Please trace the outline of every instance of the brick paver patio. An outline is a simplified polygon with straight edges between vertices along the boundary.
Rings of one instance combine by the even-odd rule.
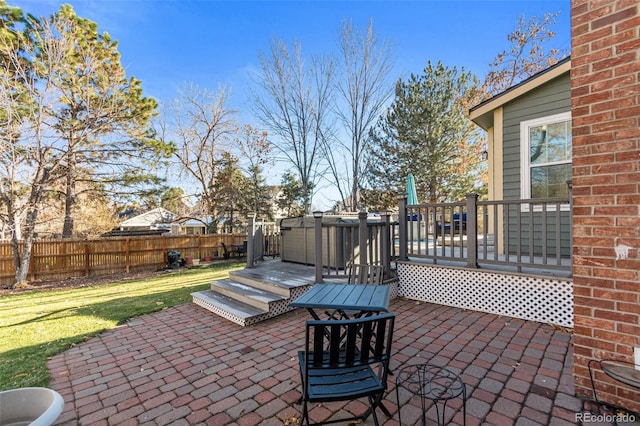
[[[306,311],[298,310],[250,327],[242,327],[216,316],[193,304],[186,304],[137,318],[52,358],[48,364],[52,377],[51,387],[62,394],[67,404],[57,424],[72,425],[194,425],[296,425],[300,416],[300,384],[296,353],[304,343],[304,323],[309,317]],[[582,410],[582,401],[573,396],[571,334],[548,325],[408,300],[392,300],[391,309],[397,316],[392,369],[425,362],[448,367],[461,376],[467,387],[467,425],[491,424],[496,425],[559,425],[576,424],[576,414]],[[321,421],[334,416],[365,412],[365,401],[356,402],[323,404],[310,410],[312,421]],[[403,423],[412,425],[420,422],[421,411],[419,399],[402,392],[400,396]],[[394,416],[391,420],[379,412],[379,418],[386,425],[398,425],[395,376],[391,376],[385,404]],[[449,401],[445,417],[450,424],[463,424],[461,399]],[[436,417],[434,407],[430,404],[427,414],[432,421]],[[365,424],[374,424],[370,417]]]

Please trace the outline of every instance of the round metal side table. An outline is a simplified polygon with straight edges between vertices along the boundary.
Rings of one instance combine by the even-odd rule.
[[[422,416],[422,424],[426,425],[426,400],[431,400],[435,404],[437,421],[438,425],[444,425],[446,406],[449,400],[462,396],[463,402],[463,424],[466,425],[466,388],[464,383],[460,377],[447,368],[429,364],[420,364],[403,367],[398,373],[396,377],[396,396],[398,404],[398,414],[400,425],[402,425],[401,416],[401,408],[399,397],[399,388],[405,389],[415,396],[419,396],[421,400]],[[441,416],[438,402],[443,402],[442,411]]]
[[[602,406],[614,409],[624,408],[599,400],[596,391],[594,370],[596,366],[599,366],[601,371],[609,377],[617,381],[640,390],[640,366],[629,362],[611,359],[604,359],[600,360],[592,359],[588,363],[588,368],[593,395],[598,409]]]

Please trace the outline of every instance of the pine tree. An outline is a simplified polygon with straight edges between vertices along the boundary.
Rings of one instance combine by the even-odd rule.
[[[159,143],[151,137],[148,124],[157,107],[156,100],[142,96],[141,81],[134,78],[127,78],[125,70],[120,61],[117,42],[107,33],[99,33],[97,23],[77,16],[70,5],[62,5],[59,11],[47,20],[31,20],[29,27],[29,33],[36,48],[34,62],[53,92],[57,102],[44,105],[53,119],[52,124],[64,145],[61,150],[65,169],[65,216],[62,237],[71,237],[73,233],[73,216],[79,189],[78,182],[101,181],[106,188],[117,189],[120,194],[124,186],[129,191],[137,185],[160,182],[156,176],[147,172],[159,159],[169,154],[172,148],[168,145]],[[92,187],[84,184],[85,190]]]
[[[228,152],[224,152],[220,160],[211,190],[212,196],[212,202],[218,206],[217,210],[219,214],[224,216],[225,220],[224,224],[228,227],[229,232],[233,232],[234,227],[240,226],[243,217],[247,215],[249,211],[253,211],[253,206],[251,202],[247,197],[247,193],[251,186],[250,180],[243,174],[239,168],[238,159]]]
[[[371,134],[373,150],[369,163],[369,188],[366,192],[369,202],[377,207],[391,208],[394,204],[382,206],[396,201],[389,195],[395,192],[404,192],[407,173],[413,173],[420,202],[434,202],[457,201],[467,193],[478,189],[482,184],[480,154],[482,144],[474,125],[465,116],[467,100],[476,95],[478,81],[471,73],[446,67],[441,63],[433,64],[429,62],[422,75],[411,75],[407,81],[398,80],[393,104]]]
[[[293,173],[287,172],[282,177],[280,188],[280,194],[276,202],[278,209],[285,213],[287,217],[291,217],[300,216],[305,214],[305,200],[306,198],[303,191],[303,186]]]

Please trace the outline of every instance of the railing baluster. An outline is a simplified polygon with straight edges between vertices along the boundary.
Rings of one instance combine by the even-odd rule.
[[[513,232],[516,236],[516,251],[517,255],[516,256],[518,267],[517,271],[520,272],[522,271],[522,232]],[[522,209],[518,208],[516,211],[516,230],[522,230]],[[529,203],[529,209],[531,206]]]
[[[547,204],[543,202],[542,207],[542,216],[541,220],[542,234],[543,235],[542,242],[542,263],[547,265],[548,261],[548,256],[547,247],[548,243],[547,226]]]
[[[528,254],[529,263],[533,263],[534,244],[535,238],[535,204],[532,204],[529,211],[528,218],[529,235]]]
[[[367,251],[368,227],[367,224],[367,212],[359,212],[358,216],[359,222],[359,241],[360,253],[358,263],[365,264],[368,262]]]
[[[322,247],[322,216],[323,216],[322,212],[314,212],[314,219],[315,253],[315,281],[319,283],[323,282]]]
[[[561,265],[561,237],[561,224],[560,205],[558,202],[556,205],[556,212],[555,217],[556,225],[555,229],[556,233],[556,265]]]
[[[384,270],[386,274],[385,278],[390,278],[391,256],[390,249],[396,244],[393,244],[392,239],[393,234],[390,234],[390,215],[386,211],[383,217],[384,221],[384,226],[382,230],[382,265],[384,266]]]
[[[504,222],[506,206],[504,204],[500,204],[494,203],[495,214],[494,223],[494,228],[495,232],[494,239],[494,245],[496,249],[494,253],[494,261],[499,261],[499,253],[505,252],[505,235],[507,235],[505,232],[505,222]]]

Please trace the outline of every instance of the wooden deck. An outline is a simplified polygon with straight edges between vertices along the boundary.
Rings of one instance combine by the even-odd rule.
[[[278,258],[259,262],[252,268],[246,268],[240,271],[235,272],[236,275],[259,281],[263,281],[277,283],[278,286],[284,288],[293,288],[313,284],[315,280],[315,269],[313,265],[304,265],[296,263],[282,261]]]

